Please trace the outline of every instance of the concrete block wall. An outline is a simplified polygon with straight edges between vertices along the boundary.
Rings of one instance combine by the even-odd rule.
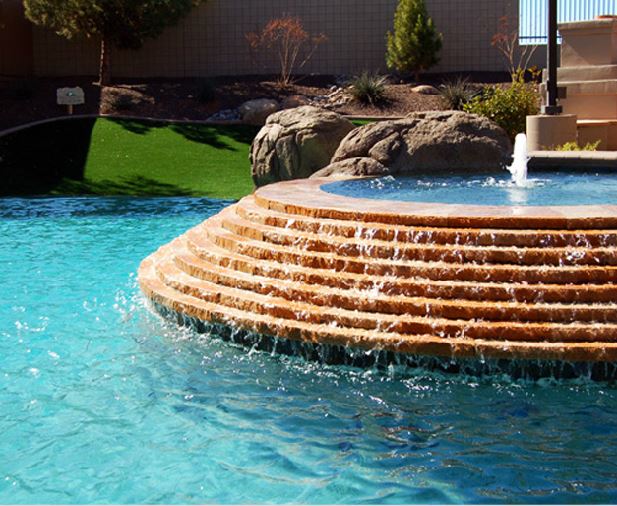
[[[139,51],[121,51],[114,54],[112,72],[117,77],[188,77],[256,74],[277,72],[275,62],[257,66],[250,54],[245,33],[259,30],[269,19],[286,14],[299,16],[308,32],[325,34],[329,40],[320,46],[301,73],[352,74],[364,70],[385,71],[386,32],[392,28],[397,0],[208,0],[175,27],[166,30],[160,38],[150,41]],[[518,1],[468,0],[426,0],[428,9],[444,39],[440,64],[430,70],[436,72],[479,71],[505,71],[504,61],[496,49],[491,46],[491,38],[498,28],[499,17],[508,15],[515,25],[518,18]],[[35,28],[33,37],[34,71],[38,76],[69,75],[96,75],[98,67],[98,46],[96,41],[65,41],[47,30]]]
[[[27,76],[33,73],[33,46],[32,27],[30,23],[25,20],[21,1],[14,1],[0,0],[0,76],[12,77]]]

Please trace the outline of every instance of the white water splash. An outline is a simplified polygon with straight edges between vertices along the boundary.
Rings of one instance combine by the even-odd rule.
[[[518,133],[515,139],[513,161],[513,162],[508,168],[508,169],[512,175],[512,179],[517,186],[522,187],[526,186],[527,180],[527,166],[528,160],[526,134],[522,133]]]

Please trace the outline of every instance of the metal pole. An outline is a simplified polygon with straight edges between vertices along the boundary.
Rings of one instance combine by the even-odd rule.
[[[557,0],[548,0],[548,32],[547,55],[547,104],[543,107],[542,114],[555,115],[562,113],[562,107],[557,104],[558,93],[557,84]]]

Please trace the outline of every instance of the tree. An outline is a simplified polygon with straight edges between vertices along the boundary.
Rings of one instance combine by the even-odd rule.
[[[420,73],[439,62],[438,54],[442,46],[442,35],[436,31],[433,21],[428,15],[424,0],[399,0],[394,19],[394,33],[388,31],[387,38],[387,53],[386,60],[388,68],[397,70],[404,73],[409,72],[413,73],[417,82]]]
[[[24,0],[26,15],[33,23],[52,29],[59,35],[70,39],[77,37],[96,38],[100,39],[100,56],[99,85],[109,85],[111,78],[110,66],[113,48],[124,49],[140,49],[147,38],[156,38],[167,27],[175,24],[202,0]]]

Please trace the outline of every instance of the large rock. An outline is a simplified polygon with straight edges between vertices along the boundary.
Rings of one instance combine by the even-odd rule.
[[[319,173],[323,175],[334,175],[338,173],[350,174],[349,165],[341,165],[341,162],[352,159],[360,166],[353,175],[373,175],[380,170],[375,162],[388,169],[389,174],[403,174],[452,171],[476,172],[495,170],[506,164],[510,158],[512,146],[504,130],[486,118],[458,111],[438,111],[432,112],[413,113],[401,120],[373,123],[357,128],[344,138],[332,159],[332,165]],[[366,172],[362,172],[362,167],[366,168]]]
[[[412,91],[416,93],[428,95],[439,95],[440,93],[438,89],[430,85],[419,85],[412,88]]]
[[[327,177],[350,176],[381,176],[390,174],[390,170],[379,162],[371,158],[363,157],[350,158],[333,163],[314,173],[311,178]]]
[[[243,103],[238,109],[242,121],[247,124],[259,126],[264,125],[268,117],[273,113],[281,109],[280,104],[275,99],[262,98],[260,99],[254,99]]]
[[[269,116],[265,125],[256,136],[251,147],[250,159],[252,166],[252,176],[257,187],[278,181],[309,177],[318,170],[328,165],[340,142],[355,127],[352,123],[336,113],[310,106],[304,106],[280,111]]]

